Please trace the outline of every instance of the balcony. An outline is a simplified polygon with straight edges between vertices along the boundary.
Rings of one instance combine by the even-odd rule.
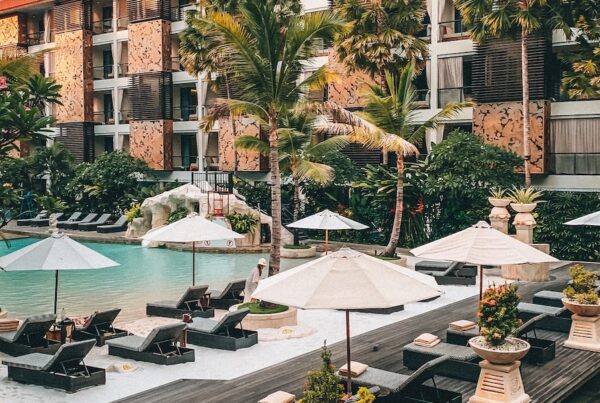
[[[111,18],[112,19],[107,19],[98,21],[94,21],[92,24],[92,30],[93,34],[101,34],[113,32],[113,19]]]
[[[172,160],[173,170],[182,171],[198,170],[199,157],[194,155],[178,156],[174,155]]]
[[[111,125],[115,124],[114,116],[114,112],[112,111],[94,111],[93,114],[93,121],[96,123],[102,124]]]
[[[192,184],[196,185],[201,188],[203,192],[213,191],[220,193],[233,193],[233,174],[228,172],[192,172]]]
[[[460,40],[469,38],[468,30],[464,27],[462,19],[458,19],[454,20],[446,21],[439,23],[439,42]]]
[[[119,63],[118,66],[118,73],[119,77],[123,77],[128,75],[128,63]]]
[[[45,43],[45,32],[43,31],[38,31],[40,32],[35,32],[27,34],[26,43],[27,41],[27,46],[31,46],[40,45]]]
[[[127,109],[121,109],[119,112],[119,117],[118,115],[119,123],[120,124],[129,124],[132,117],[132,111]]]
[[[416,92],[416,97],[415,101],[416,103],[418,108],[423,109],[429,109],[430,107],[430,102],[431,90],[429,89],[417,89]]]
[[[127,30],[128,28],[129,22],[129,18],[126,16],[117,19],[117,29],[118,31]]]
[[[438,89],[438,107],[441,108],[450,103],[460,103],[472,100],[472,86],[464,86],[466,87],[450,88],[444,88]]]
[[[93,67],[93,79],[96,80],[109,79],[113,79],[114,77],[114,66],[112,65],[109,65],[105,66],[99,66]]]
[[[548,164],[549,172],[554,174],[571,175],[600,175],[600,153],[548,153]]]
[[[173,121],[198,121],[198,106],[189,106],[187,107],[173,107]]]
[[[181,66],[180,57],[178,56],[172,56],[171,59],[171,71],[173,72],[184,71],[184,69],[182,65]]]
[[[174,7],[172,7],[170,11],[171,15],[171,21],[175,22],[176,21],[183,21],[185,20],[186,12],[187,11],[194,9],[195,5],[193,4],[184,4],[186,5],[181,5]]]
[[[431,40],[431,36],[432,28],[431,24],[425,24],[422,30],[418,33],[417,32],[417,37],[427,42],[430,42]]]

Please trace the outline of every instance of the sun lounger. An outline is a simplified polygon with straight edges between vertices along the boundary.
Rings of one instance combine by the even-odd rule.
[[[244,317],[249,313],[249,309],[243,309],[227,313],[219,320],[200,318],[194,318],[192,322],[187,324],[187,343],[205,347],[235,351],[238,349],[250,347],[258,343],[258,335],[256,331],[245,330],[241,327],[241,323]],[[240,328],[236,328],[239,324]]]
[[[547,314],[541,314],[529,320],[520,326],[515,332],[516,336],[530,343],[531,348],[523,359],[526,362],[534,364],[543,364],[552,360],[555,358],[556,350],[556,345],[555,341],[546,339],[538,338],[536,331],[537,327],[547,316]]]
[[[241,303],[243,299],[240,294],[244,291],[245,285],[245,280],[236,280],[238,281],[231,282],[222,290],[208,290],[211,295],[211,306],[218,309],[228,309],[232,306]]]
[[[46,218],[32,219],[29,225],[37,227],[42,227],[49,226],[50,219],[51,218],[47,217]],[[57,213],[55,214],[54,215],[54,219],[58,220],[59,219],[65,215],[62,213]]]
[[[37,353],[52,354],[58,350],[60,343],[52,340],[48,340],[46,336],[56,319],[56,314],[46,314],[44,315],[32,316],[27,318],[16,331],[4,332],[0,332],[0,351],[13,356],[18,356],[33,353]]]
[[[434,370],[435,374],[457,379],[473,382],[477,382],[479,376],[480,370],[478,363],[481,359],[470,347],[455,345],[442,342],[432,347],[423,347],[410,343],[403,348],[403,363],[407,368],[415,370],[427,362],[443,356],[448,356],[448,359],[437,365]]]
[[[189,314],[193,317],[198,317],[207,318],[214,317],[215,309],[209,306],[209,294],[207,294],[208,285],[189,287],[184,294],[180,297],[178,301],[160,301],[147,303],[146,312],[147,316],[158,316],[176,318],[182,318],[184,314]]]
[[[95,213],[90,213],[85,216],[82,220],[77,220],[66,222],[59,222],[57,225],[58,228],[65,229],[77,229],[79,224],[82,223],[88,223],[93,221],[99,215]]]
[[[128,226],[127,216],[123,215],[113,224],[107,225],[101,225],[97,226],[96,231],[99,233],[110,233],[126,231]]]
[[[64,226],[65,224],[74,222],[79,220],[83,214],[84,213],[78,212],[76,212],[72,214],[65,220],[58,220],[57,223],[57,227],[60,228],[64,228]]]
[[[414,266],[416,271],[433,276],[439,285],[475,285],[477,276],[477,268],[473,266],[466,266],[462,263],[458,262],[421,261]]]
[[[62,345],[54,355],[34,353],[14,358],[3,359],[2,363],[8,367],[8,378],[19,382],[62,389],[70,392],[74,392],[83,388],[98,385],[102,385],[106,383],[105,369],[88,366],[83,361],[96,342],[92,339],[88,341],[76,342]]]
[[[352,383],[358,386],[373,387],[379,387],[382,396],[395,396],[403,402],[451,402],[462,403],[462,394],[437,388],[434,379],[437,368],[450,360],[450,356],[442,356],[426,362],[420,366],[411,375],[406,375],[380,369],[369,367],[360,375],[352,378]],[[433,381],[433,387],[423,384],[429,380]],[[343,377],[338,371],[337,375]]]
[[[448,328],[446,335],[446,343],[451,344],[462,346],[468,346],[468,342],[470,339],[479,335],[479,328],[476,326],[475,328],[467,330],[457,330]]]
[[[45,218],[48,216],[48,212],[44,210],[40,212],[35,216],[36,217],[25,219],[18,219],[17,222],[17,226],[28,226],[33,220]]]
[[[521,302],[518,305],[518,317],[525,322],[539,315],[545,314],[544,318],[538,322],[537,327],[538,329],[542,329],[566,333],[570,332],[571,322],[570,312],[563,307],[562,308],[544,305]]]
[[[140,361],[144,361],[162,365],[171,365],[195,361],[194,349],[180,347],[178,343],[182,333],[186,327],[186,323],[175,323],[154,328],[146,338],[133,335],[122,337],[107,341],[109,355]]]
[[[81,231],[95,231],[98,226],[106,224],[110,219],[111,218],[111,214],[102,214],[96,221],[90,222],[83,222],[78,224],[77,229]]]
[[[72,338],[75,340],[87,340],[92,339],[96,340],[96,345],[103,346],[107,340],[127,336],[128,332],[125,330],[118,329],[113,326],[114,321],[122,309],[113,309],[108,311],[98,312],[94,312],[86,321],[82,327],[75,327],[72,333]]]

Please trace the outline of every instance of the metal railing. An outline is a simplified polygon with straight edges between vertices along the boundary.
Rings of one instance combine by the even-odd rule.
[[[173,120],[178,121],[198,121],[198,106],[189,106],[187,107],[173,107]]]
[[[198,169],[199,157],[194,155],[186,155],[182,156],[174,155],[173,154],[172,161],[173,170],[183,171],[187,171],[191,170],[190,168]]]
[[[419,108],[429,108],[430,106],[430,98],[431,90],[429,89],[418,89],[414,92],[416,92],[416,98],[415,100]]]
[[[548,169],[552,174],[573,175],[600,175],[600,153],[548,153]]]
[[[438,89],[438,107],[441,108],[450,103],[459,103],[471,100],[472,98],[472,86],[466,86],[464,87],[448,88],[444,88]]]
[[[110,79],[114,78],[114,65],[109,65],[105,66],[99,66],[93,67],[93,79],[95,80]]]
[[[45,32],[43,31],[38,31],[40,32],[35,32],[27,34],[27,36],[26,41],[28,46],[40,45],[45,43]]]
[[[108,19],[96,21],[92,22],[92,30],[93,34],[100,34],[113,32],[113,19],[111,18],[112,19]]]
[[[94,111],[93,114],[93,120],[95,123],[108,124],[115,124],[114,117],[114,112],[112,111]]]
[[[201,188],[203,192],[211,191],[221,193],[233,193],[233,174],[228,172],[191,172],[191,183]]]
[[[462,19],[458,19],[456,20],[452,20],[440,22],[438,26],[439,30],[439,41],[448,41],[466,39],[470,36],[469,35],[468,30],[464,27]]]

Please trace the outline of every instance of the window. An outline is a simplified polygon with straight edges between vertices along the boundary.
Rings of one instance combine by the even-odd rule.
[[[114,146],[113,137],[105,137],[103,138],[104,148],[104,152],[108,152],[107,153],[115,151],[114,150]]]

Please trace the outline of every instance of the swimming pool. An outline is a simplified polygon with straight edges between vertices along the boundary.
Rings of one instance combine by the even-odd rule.
[[[133,320],[144,316],[146,302],[168,299],[177,299],[185,289],[191,285],[191,253],[159,248],[146,248],[139,245],[116,244],[83,242],[89,247],[121,264],[120,266],[96,270],[64,271],[60,273],[58,300],[58,315],[64,307],[67,316],[87,315],[96,310],[108,309],[116,307],[122,309],[119,320]],[[10,312],[11,317],[22,318],[35,314],[52,312],[53,302],[54,272],[48,271],[14,272],[0,272],[0,307]],[[212,288],[219,289],[230,281],[238,279],[245,279],[260,257],[268,258],[267,254],[238,254],[196,253],[196,285],[207,284]],[[10,248],[4,242],[0,242],[0,257],[40,240],[33,238],[10,240]],[[282,271],[302,263],[307,260],[282,260]]]

